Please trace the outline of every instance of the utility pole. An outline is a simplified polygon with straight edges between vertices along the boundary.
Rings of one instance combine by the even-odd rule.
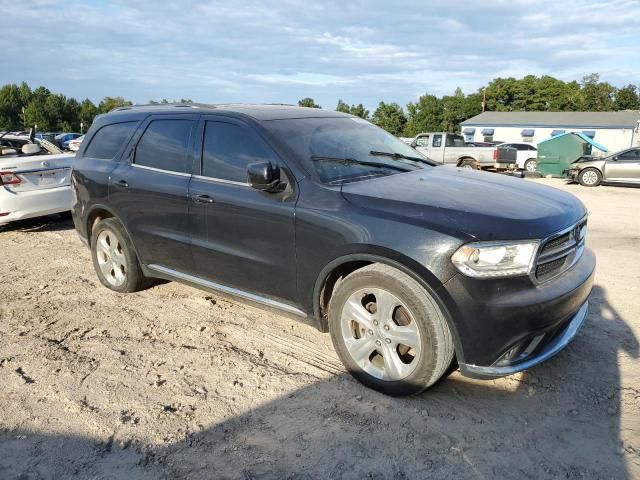
[[[485,112],[486,108],[486,87],[483,87],[483,95],[482,108],[482,112]]]

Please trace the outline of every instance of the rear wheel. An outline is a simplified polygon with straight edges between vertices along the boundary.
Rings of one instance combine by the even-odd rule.
[[[581,171],[578,175],[578,180],[581,185],[589,187],[593,187],[597,186],[601,183],[602,179],[602,174],[597,169],[593,168],[588,168]]]
[[[373,264],[353,272],[337,285],[329,304],[329,328],[335,348],[345,366],[353,376],[366,385],[387,394],[397,396],[415,394],[431,386],[444,374],[451,363],[454,352],[452,338],[442,311],[433,296],[415,280],[408,275],[388,265]]]
[[[93,263],[98,277],[103,285],[112,290],[123,293],[134,292],[142,289],[146,284],[146,280],[140,267],[136,253],[130,240],[120,223],[115,218],[108,218],[97,224],[92,233],[91,247]]]
[[[459,168],[472,169],[478,169],[478,165],[476,161],[472,159],[465,159],[460,162],[459,167]]]
[[[530,173],[536,172],[537,168],[537,160],[532,158],[533,159],[527,159],[524,164],[524,170]]]

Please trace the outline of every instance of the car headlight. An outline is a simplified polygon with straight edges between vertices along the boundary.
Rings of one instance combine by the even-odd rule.
[[[478,278],[490,278],[509,277],[529,274],[531,270],[537,249],[540,241],[523,241],[521,242],[478,242],[464,245],[457,250],[452,257],[452,262],[465,275]]]

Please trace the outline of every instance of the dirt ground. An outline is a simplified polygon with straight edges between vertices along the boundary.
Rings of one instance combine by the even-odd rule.
[[[597,277],[586,325],[571,345],[555,358],[529,372],[489,382],[464,379],[457,371],[419,397],[391,399],[362,386],[346,374],[332,349],[329,337],[303,324],[176,283],[162,283],[138,294],[120,295],[101,287],[93,271],[88,250],[80,243],[69,218],[50,217],[0,228],[0,479],[80,478],[93,479],[219,478],[268,479],[565,478],[640,479],[640,189],[609,187],[589,189],[557,180],[537,180],[577,194],[590,210],[588,243],[598,257]]]

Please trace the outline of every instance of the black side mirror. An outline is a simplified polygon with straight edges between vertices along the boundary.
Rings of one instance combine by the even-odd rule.
[[[280,170],[276,166],[275,168],[268,162],[260,162],[249,164],[247,168],[247,180],[250,186],[255,189],[267,192],[282,192],[286,186],[286,183],[280,181]]]

